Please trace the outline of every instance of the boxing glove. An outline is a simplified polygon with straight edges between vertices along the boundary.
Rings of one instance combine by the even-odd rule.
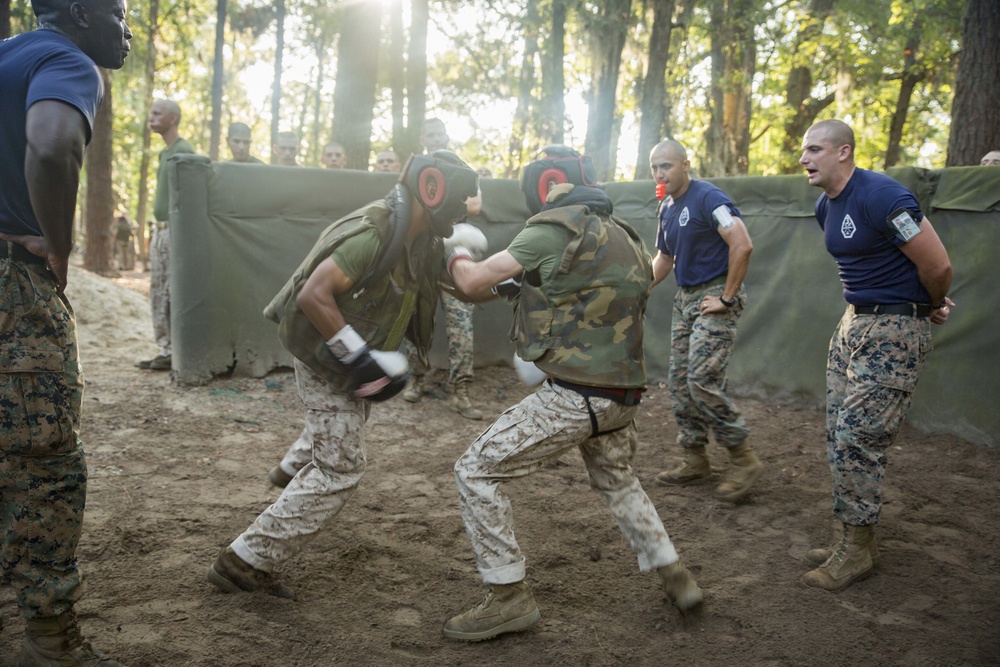
[[[370,349],[364,339],[349,325],[345,326],[326,342],[320,345],[316,356],[320,362],[339,371],[345,372],[349,380],[348,390],[352,397],[379,402],[387,400],[402,391],[408,380],[408,363],[405,355],[398,352],[386,352]],[[334,358],[341,366],[335,366],[330,363]]]
[[[488,246],[487,240],[484,233],[470,223],[459,223],[454,225],[452,235],[443,240],[446,257],[446,265],[450,273],[453,261],[460,258],[466,258],[476,261],[485,256]]]

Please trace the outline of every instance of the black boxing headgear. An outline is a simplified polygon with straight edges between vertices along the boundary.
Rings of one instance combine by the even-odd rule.
[[[452,226],[466,215],[466,198],[477,196],[479,175],[454,153],[447,150],[438,150],[426,155],[412,155],[403,167],[399,180],[428,214],[434,231],[437,235],[446,238],[452,234]]]
[[[591,158],[563,145],[550,145],[540,150],[537,158],[524,167],[521,182],[521,189],[524,194],[528,208],[533,216],[540,212],[552,187],[562,183],[570,183],[576,186],[597,186],[596,175]]]

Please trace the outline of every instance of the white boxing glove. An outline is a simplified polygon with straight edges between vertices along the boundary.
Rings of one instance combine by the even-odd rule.
[[[459,258],[466,258],[477,261],[486,255],[488,243],[484,233],[470,223],[459,223],[454,225],[452,235],[443,240],[446,257],[446,265],[450,273],[452,262]]]
[[[356,398],[367,399],[373,401],[385,401],[399,393],[405,386],[409,378],[407,357],[399,352],[387,352],[370,349],[362,337],[350,325],[346,325],[326,342],[320,344],[317,353],[317,360],[325,365],[341,370],[329,363],[329,355],[339,361],[346,373],[349,380],[348,387],[349,393]]]
[[[526,361],[521,358],[515,353],[513,357],[513,365],[517,375],[521,383],[530,388],[534,388],[540,386],[545,380],[547,375],[542,371],[532,362]]]

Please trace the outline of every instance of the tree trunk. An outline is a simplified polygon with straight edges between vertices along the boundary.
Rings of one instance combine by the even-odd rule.
[[[922,22],[918,16],[911,27],[908,40],[905,48],[900,90],[890,125],[884,168],[895,166],[900,161],[900,143],[914,89],[926,76],[926,72],[917,62],[916,54],[920,46],[920,32],[922,28]]]
[[[0,40],[9,38],[11,35],[11,9],[10,11],[11,0],[0,0]]]
[[[274,76],[272,87],[271,110],[271,124],[270,128],[271,140],[271,164],[277,164],[277,156],[274,152],[273,146],[277,144],[277,135],[280,130],[280,114],[282,91],[281,83],[282,75],[282,65],[284,42],[284,32],[285,4],[284,0],[276,0],[275,6],[276,26],[276,38]]]
[[[87,270],[104,275],[110,273],[110,259],[112,252],[111,229],[115,205],[112,187],[113,137],[113,113],[111,75],[108,70],[100,69],[105,86],[105,98],[95,117],[91,140],[85,155],[86,185],[84,226],[85,230],[85,243],[83,265]]]
[[[345,5],[339,43],[336,82],[334,97],[333,139],[344,145],[347,167],[353,169],[367,169],[371,150],[371,132],[377,88],[377,72],[380,38],[380,6],[376,3],[356,3]]]
[[[756,44],[754,36],[754,0],[717,0],[712,6],[712,95],[711,126],[707,138],[708,153],[702,176],[746,175],[749,165],[748,152],[750,140],[751,93],[756,64]],[[716,74],[715,67],[721,65],[722,70]]]
[[[566,5],[565,0],[551,0],[551,23],[550,38],[541,54],[542,80],[542,93],[540,109],[540,138],[544,144],[562,144],[564,140],[565,108],[565,80],[564,73]],[[514,173],[507,176],[513,177]]]
[[[782,145],[780,169],[782,173],[801,173],[801,167],[797,161],[802,138],[822,110],[834,102],[835,96],[830,94],[820,99],[811,98],[813,83],[812,74],[816,43],[822,33],[824,23],[831,13],[835,0],[810,0],[806,13],[800,21],[792,51],[792,67],[789,73],[786,85],[786,106],[794,112],[785,122]]]
[[[426,53],[429,16],[428,0],[411,0],[411,19],[407,66],[406,70],[408,123],[404,150],[408,153],[421,152],[419,137],[426,113],[427,58]]]
[[[676,0],[653,0],[653,21],[650,36],[648,64],[642,85],[640,105],[640,129],[638,150],[634,180],[651,179],[648,157],[653,148],[664,135],[668,110],[668,104],[665,87],[667,64],[669,56],[673,14]]]
[[[219,160],[219,150],[221,134],[221,122],[224,76],[224,61],[225,31],[227,11],[227,0],[217,0],[217,13],[215,48],[213,66],[212,95],[212,113],[210,129],[210,138],[209,155],[211,160],[215,161]]]
[[[313,120],[311,132],[311,144],[316,160],[322,156],[323,145],[320,139],[321,130],[324,125],[322,121],[322,88],[324,81],[328,44],[326,32],[316,44],[317,70],[313,100]]]
[[[508,156],[505,172],[509,174],[517,173],[524,160],[523,153],[533,106],[532,92],[535,82],[534,58],[538,52],[539,24],[538,0],[527,0],[525,14],[522,24],[524,43],[524,48],[518,86],[518,102],[514,116],[508,150]]]
[[[406,43],[403,23],[402,0],[393,0],[389,8],[389,79],[391,96],[392,136],[392,147],[404,163],[412,151],[412,147],[408,145],[406,136],[405,113],[406,96],[405,91],[405,55]]]
[[[600,4],[600,10],[589,28],[591,34],[592,76],[585,147],[586,153],[592,157],[598,181],[607,181],[613,178],[611,154],[616,148],[612,143],[617,88],[622,52],[626,39],[630,16],[631,0],[610,0]]]
[[[992,150],[1000,150],[1000,89],[1000,4],[995,0],[969,0],[963,27],[963,39],[951,115],[951,128],[946,166],[977,165],[983,155]]]
[[[142,149],[137,197],[136,220],[139,227],[139,242],[140,259],[144,270],[149,271],[149,258],[148,247],[151,233],[146,224],[148,200],[148,185],[151,156],[151,130],[147,122],[143,122]],[[152,106],[157,60],[157,51],[156,42],[159,25],[159,0],[149,0],[149,12],[147,52],[144,75],[145,90],[144,95],[145,105],[143,109],[147,110]]]

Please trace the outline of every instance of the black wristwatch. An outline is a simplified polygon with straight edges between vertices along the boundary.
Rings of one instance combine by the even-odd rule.
[[[719,298],[721,303],[727,308],[731,308],[736,305],[737,301],[735,297],[731,300],[727,300],[721,296]]]

